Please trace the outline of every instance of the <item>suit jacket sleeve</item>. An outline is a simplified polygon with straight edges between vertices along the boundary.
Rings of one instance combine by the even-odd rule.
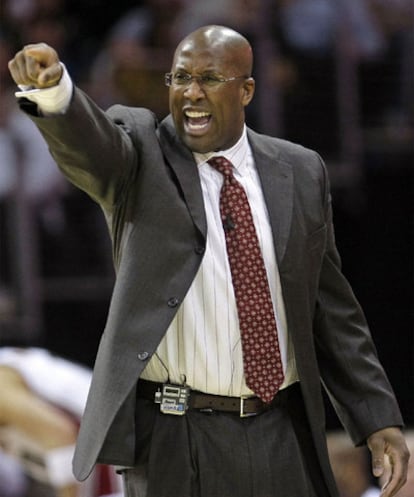
[[[388,426],[403,426],[403,421],[392,388],[378,359],[376,350],[362,310],[348,282],[341,271],[341,262],[335,244],[329,186],[325,172],[325,211],[327,231],[327,242],[321,266],[314,322],[314,330],[316,349],[321,376],[323,382],[339,417],[356,444],[362,444],[371,433]]]
[[[36,115],[36,105],[22,98],[19,105],[27,112],[38,128],[49,146],[50,151],[58,166],[69,181],[79,188],[86,192],[106,210],[110,212],[117,203],[124,188],[136,175],[139,161],[137,149],[133,146],[128,128],[121,122],[110,118],[111,112],[107,113],[103,111],[79,89],[75,87],[71,104],[65,114],[51,117],[41,117]],[[152,115],[149,111],[145,111],[148,115],[154,121]],[[124,106],[124,113],[128,112]]]

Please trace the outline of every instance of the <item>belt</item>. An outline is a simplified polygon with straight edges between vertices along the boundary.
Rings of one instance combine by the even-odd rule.
[[[161,394],[165,388],[173,392],[171,400],[167,402],[168,412],[171,414],[185,414],[186,409],[198,410],[204,412],[211,412],[215,411],[236,413],[241,417],[246,417],[255,416],[267,410],[285,405],[294,392],[298,391],[299,387],[299,383],[297,382],[279,391],[270,403],[266,403],[257,397],[232,397],[208,394],[190,389],[181,385],[168,385],[141,379],[137,383],[137,396],[157,403],[163,403],[160,400]],[[178,400],[179,398],[183,399],[184,395],[186,398],[181,405]],[[177,402],[173,401],[177,398]]]

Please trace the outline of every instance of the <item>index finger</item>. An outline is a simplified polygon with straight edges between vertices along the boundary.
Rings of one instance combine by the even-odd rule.
[[[28,75],[27,66],[27,62],[26,57],[23,49],[15,55],[13,59],[9,61],[8,65],[10,73],[16,84],[21,85],[30,85],[34,83],[33,79]]]
[[[52,47],[47,44],[42,42],[43,43],[29,44],[24,46],[22,50],[25,55],[32,57],[40,64],[45,67],[57,61],[58,59],[58,55],[56,51]]]
[[[374,434],[368,441],[368,446],[371,452],[372,470],[375,477],[378,477],[382,475],[384,471],[385,442],[383,438]]]
[[[25,59],[25,65],[26,73],[30,80],[34,81],[32,82],[37,82],[39,75],[41,71],[41,66],[39,62],[32,56],[30,55],[26,55]]]

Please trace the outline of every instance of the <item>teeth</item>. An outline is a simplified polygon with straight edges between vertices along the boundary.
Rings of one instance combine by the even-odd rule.
[[[210,116],[210,114],[206,112],[190,111],[186,111],[185,113],[187,117],[192,118],[197,118],[206,117]]]
[[[205,128],[206,124],[202,124],[198,125],[199,124],[193,124],[189,127],[191,127],[191,129],[196,130],[200,130]]]

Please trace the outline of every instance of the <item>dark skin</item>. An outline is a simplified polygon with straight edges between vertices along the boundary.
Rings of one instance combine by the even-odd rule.
[[[226,78],[233,77],[246,76],[246,79],[238,79],[224,83],[212,88],[205,88],[194,80],[185,88],[171,86],[169,96],[170,108],[179,136],[192,151],[203,153],[228,149],[237,142],[242,133],[245,120],[245,108],[250,102],[253,97],[255,85],[254,80],[250,77],[252,69],[252,50],[246,39],[232,30],[214,26],[199,29],[190,35],[181,42],[175,52],[171,72],[182,71],[193,76],[212,74]],[[205,125],[199,128],[192,126],[188,114],[193,112],[204,113],[207,119]]]
[[[247,40],[235,31],[222,26],[206,26],[195,31],[185,38],[177,47],[172,64],[171,72],[181,71],[194,77],[204,76],[209,73],[224,78],[239,78],[207,88],[194,79],[187,85],[170,87],[170,109],[179,136],[191,151],[203,153],[227,149],[236,143],[242,134],[245,120],[245,108],[250,102],[254,93],[255,84],[251,74],[253,61],[252,50]],[[409,456],[409,452],[401,430],[395,427],[388,427],[371,434],[366,440],[372,456],[372,472],[376,478],[384,473],[386,455],[390,460],[392,472],[381,493],[381,497],[393,497],[406,481]],[[36,88],[45,88],[57,85],[62,75],[62,70],[56,50],[44,44],[25,46],[9,63],[9,69],[15,82],[21,85],[30,85]]]

